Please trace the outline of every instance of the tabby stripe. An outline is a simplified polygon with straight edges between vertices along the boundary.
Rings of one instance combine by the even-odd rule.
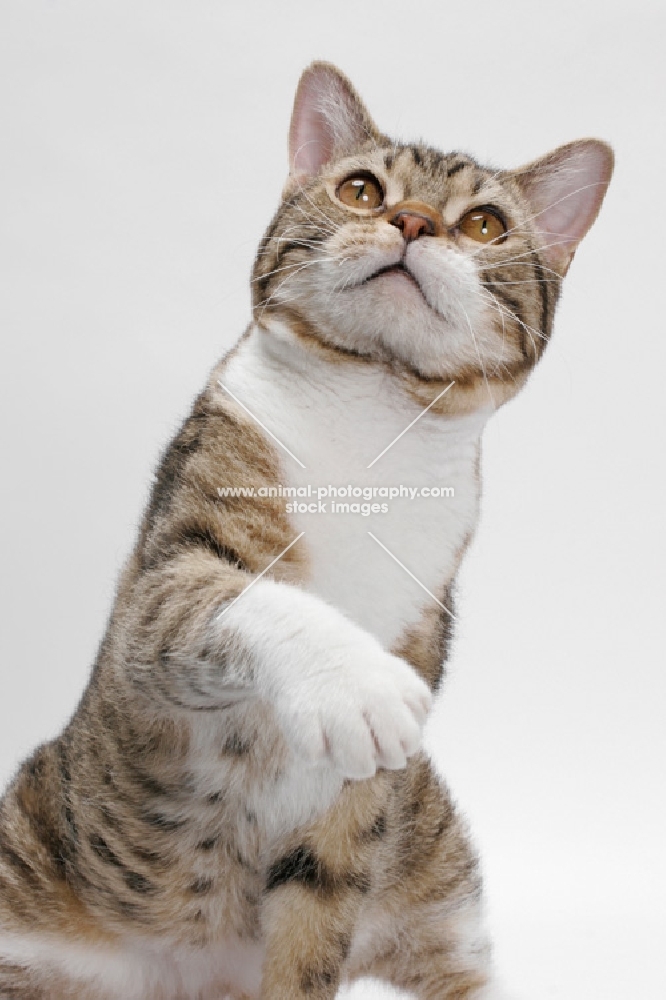
[[[334,883],[333,876],[311,850],[305,846],[301,846],[276,861],[269,869],[266,881],[266,891],[269,892],[291,882],[296,882],[308,888],[330,892]]]
[[[347,872],[343,875],[337,875],[331,872],[312,850],[302,844],[293,851],[279,859],[269,869],[266,880],[265,889],[269,892],[289,883],[295,883],[320,893],[329,894],[342,890],[354,888],[363,893],[369,892],[370,878],[364,873]]]
[[[158,853],[149,849],[139,846],[131,846],[132,853],[140,860],[154,866],[163,867],[165,864],[165,858]]]
[[[143,792],[151,796],[163,798],[170,798],[174,795],[174,790],[168,788],[152,775],[146,772],[132,763],[128,759],[124,759],[123,764],[131,784],[137,787]]]
[[[330,988],[333,984],[337,984],[340,974],[340,964],[330,961],[320,967],[307,969],[303,972],[300,979],[300,987],[303,993],[321,993],[324,991],[328,992]]]
[[[338,981],[341,967],[348,955],[351,947],[351,935],[344,933],[338,935],[336,941],[327,941],[325,949],[329,957],[323,957],[318,965],[313,965],[303,971],[300,981],[302,991],[306,993],[328,991],[329,987]]]
[[[521,352],[526,361],[530,358],[527,347],[527,331],[525,328],[525,321],[522,312],[521,304],[508,293],[500,285],[492,288],[492,293],[504,303],[519,322],[519,337]]]
[[[214,879],[210,877],[199,877],[190,884],[189,889],[194,894],[207,894],[214,888]]]
[[[257,258],[262,257],[275,233],[281,221],[281,213],[278,213],[271,222],[258,247]]]
[[[211,837],[204,840],[197,844],[197,849],[207,852],[213,850],[219,842],[220,838],[219,834]]]
[[[0,1000],[46,1000],[46,994],[34,984],[29,977],[29,971],[26,967],[6,963],[0,960]]]
[[[37,873],[29,863],[8,843],[2,838],[0,838],[0,861],[4,861],[10,868],[33,886],[39,885],[39,877]]]
[[[157,829],[167,832],[173,832],[182,828],[187,825],[187,820],[181,819],[172,819],[161,814],[148,811],[141,814],[141,819],[148,824]]]
[[[247,570],[247,567],[236,551],[218,540],[209,528],[201,525],[193,524],[179,530],[178,537],[181,544],[186,546],[201,547],[212,553],[221,560],[236,566],[240,570]]]
[[[98,834],[90,834],[89,843],[96,856],[105,864],[116,869],[121,873],[124,883],[132,891],[144,895],[151,894],[157,892],[157,886],[147,877],[128,868],[109,846],[105,840]]]
[[[228,706],[228,702],[216,701],[211,705],[212,694],[199,687],[195,680],[196,670],[190,663],[188,673],[186,679],[189,692],[201,699],[204,704],[198,705],[192,705],[181,701],[167,689],[165,692],[167,699],[184,708],[194,711],[216,710],[219,711]],[[160,661],[163,670],[166,671],[171,665],[170,661],[172,656],[177,661],[177,654],[168,654],[162,654]],[[169,677],[164,678],[164,683],[168,683]],[[207,662],[200,665],[209,665]]]
[[[72,807],[70,792],[71,776],[64,734],[58,742],[59,767],[63,805],[63,816],[67,827],[70,850],[70,857],[74,856],[79,835]]]
[[[199,423],[200,417],[189,416],[184,422],[178,434],[164,452],[156,473],[144,521],[151,529],[160,515],[167,513],[170,508],[175,489],[179,481],[188,458],[199,449],[201,442],[201,434]]]
[[[222,753],[237,757],[247,755],[252,750],[252,742],[249,740],[244,740],[237,732],[233,732],[226,740],[222,748]]]
[[[447,178],[450,178],[465,168],[472,165],[466,162],[461,161],[456,163],[447,170]]]
[[[157,892],[157,886],[147,877],[139,873],[125,869],[123,876],[125,883],[130,890],[137,893],[145,895],[153,894]]]
[[[275,259],[275,266],[279,266],[285,256],[290,252],[294,250],[300,250],[307,254],[311,254],[312,250],[311,243],[323,243],[327,237],[327,234],[316,232],[308,233],[299,240],[286,241],[279,244]]]
[[[540,328],[543,335],[547,337],[549,333],[549,293],[548,284],[545,277],[544,270],[537,252],[534,250],[532,260],[540,290],[541,302],[541,324]]]
[[[69,766],[69,762],[66,755],[66,749],[64,735],[58,742],[59,770],[63,783],[67,785],[71,782],[71,772]]]
[[[360,842],[369,842],[381,840],[385,836],[387,829],[387,819],[386,815],[383,811],[375,819],[370,827],[359,834],[358,838]]]
[[[97,857],[106,864],[119,869],[124,867],[121,861],[118,857],[108,845],[104,838],[97,834],[91,834],[88,839],[91,848]]]
[[[75,846],[73,841],[61,837],[59,830],[50,823],[45,823],[41,818],[30,811],[23,809],[24,815],[30,826],[31,832],[36,842],[43,846],[51,861],[55,870],[57,877],[64,879],[68,862],[73,860],[75,853]]]
[[[151,683],[155,683],[157,688],[164,699],[174,706],[188,712],[219,712],[224,706],[220,704],[210,704],[210,699],[199,691],[200,697],[206,697],[209,703],[202,705],[185,702],[174,695],[168,686],[166,681],[155,678],[151,678]]]

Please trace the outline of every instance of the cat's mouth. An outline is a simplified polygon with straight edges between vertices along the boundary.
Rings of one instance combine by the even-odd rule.
[[[365,284],[378,278],[385,275],[397,275],[407,280],[417,288],[421,295],[424,294],[418,281],[410,270],[406,266],[402,260],[397,263],[384,266],[365,278],[361,284]]]

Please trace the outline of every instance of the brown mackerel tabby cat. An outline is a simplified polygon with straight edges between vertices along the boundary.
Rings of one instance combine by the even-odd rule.
[[[599,140],[575,141],[518,170],[489,170],[466,155],[395,142],[379,132],[349,82],[332,65],[316,63],[303,73],[290,129],[291,170],[280,206],[259,248],[253,276],[253,322],[215,371],[162,460],[87,691],[64,733],[24,762],[0,805],[0,997],[27,1000],[333,999],[340,984],[366,974],[384,979],[424,1000],[497,1000],[501,994],[490,965],[476,857],[445,786],[419,748],[421,731],[449,651],[454,577],[478,519],[480,437],[487,418],[522,386],[548,342],[562,278],[599,208],[612,172],[612,151]]]

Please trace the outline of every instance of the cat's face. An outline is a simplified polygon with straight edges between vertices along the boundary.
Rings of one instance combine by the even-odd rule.
[[[285,311],[301,329],[332,347],[400,365],[418,378],[454,380],[459,384],[483,383],[496,405],[512,394],[541,355],[549,336],[560,285],[576,246],[596,216],[612,170],[612,154],[606,145],[592,139],[574,143],[519,171],[499,171],[482,168],[470,157],[456,153],[444,154],[422,145],[400,145],[380,135],[348,81],[331,66],[317,63],[304,73],[296,99],[290,137],[292,170],[280,208],[259,250],[254,278],[256,320]]]

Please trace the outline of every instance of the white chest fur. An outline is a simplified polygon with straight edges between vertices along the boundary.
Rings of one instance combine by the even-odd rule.
[[[433,599],[423,588],[441,599],[443,588],[453,575],[462,545],[475,527],[478,511],[477,461],[480,436],[488,411],[454,419],[426,412],[378,459],[380,454],[424,409],[407,395],[395,376],[366,362],[332,362],[305,349],[282,324],[275,323],[268,334],[255,327],[225,367],[220,381],[300,462],[279,448],[283,474],[281,486],[299,489],[301,496],[286,498],[296,533],[303,531],[310,558],[311,573],[309,588],[376,636],[388,649]],[[385,491],[402,487],[411,490],[408,496],[386,496]],[[337,488],[338,496],[321,496],[318,490]],[[440,496],[422,496],[421,490],[440,490]],[[359,505],[353,512],[340,507],[341,503]],[[343,493],[350,485],[356,496]]]

